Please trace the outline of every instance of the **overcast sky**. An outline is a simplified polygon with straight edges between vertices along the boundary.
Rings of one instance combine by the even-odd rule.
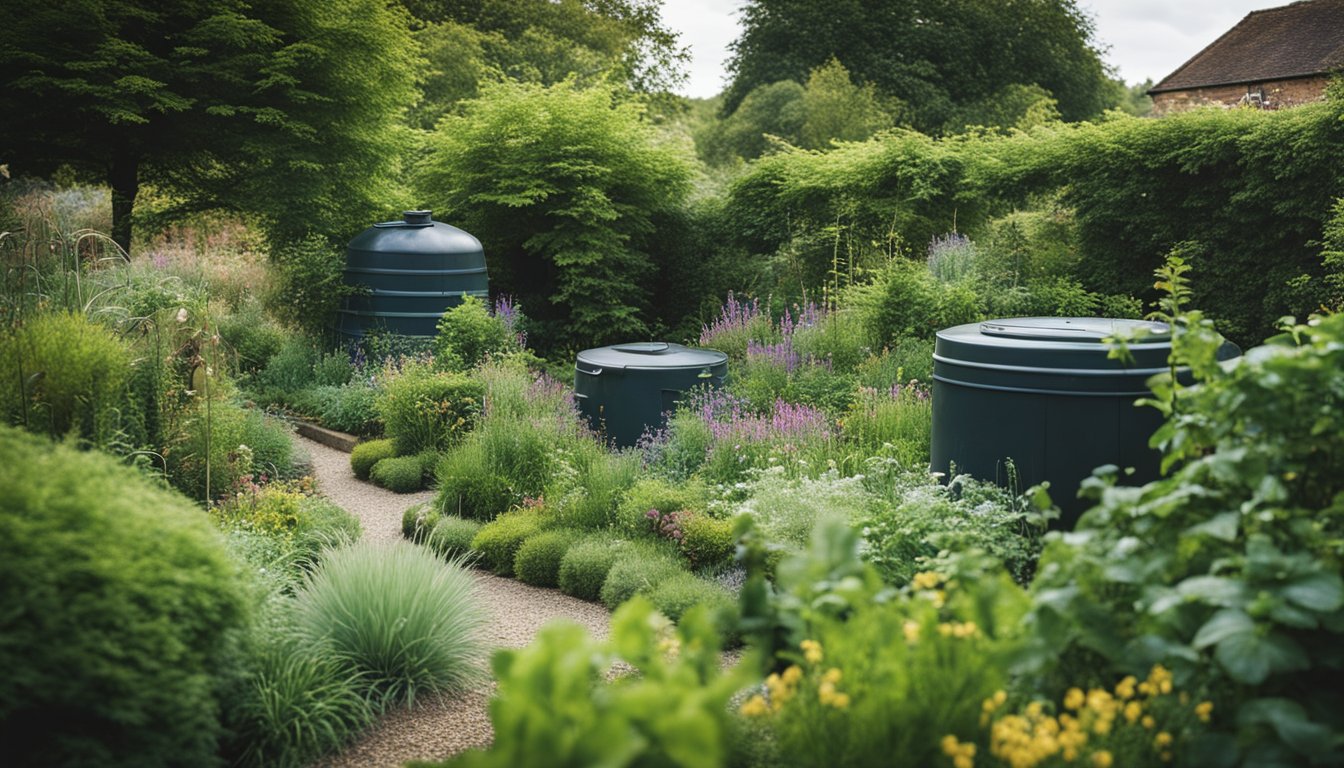
[[[1078,0],[1079,6],[1095,20],[1097,43],[1108,52],[1103,57],[1127,82],[1134,83],[1149,78],[1158,81],[1241,20],[1249,11],[1286,4],[1285,0]],[[710,97],[724,88],[724,62],[729,56],[727,45],[738,36],[737,0],[664,0],[663,17],[668,26],[680,33],[682,43],[689,46],[692,58],[683,94],[695,97]]]

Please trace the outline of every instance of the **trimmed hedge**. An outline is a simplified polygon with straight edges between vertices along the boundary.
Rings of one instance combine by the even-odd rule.
[[[604,582],[612,566],[631,545],[628,540],[620,539],[607,532],[602,532],[589,535],[577,541],[568,549],[562,558],[557,576],[558,587],[563,593],[585,600],[597,602]]]
[[[519,580],[531,585],[541,587],[556,587],[558,583],[558,573],[563,559],[568,550],[579,537],[578,532],[566,529],[561,529],[542,532],[525,540],[519,548],[514,558],[514,570]]]
[[[599,594],[601,602],[610,609],[614,609],[638,593],[648,593],[664,581],[686,573],[679,557],[669,547],[638,542],[622,553],[609,570]]]
[[[483,526],[480,522],[454,516],[445,515],[438,519],[426,541],[427,545],[440,556],[449,558],[472,556],[472,542]]]
[[[351,468],[357,478],[368,481],[374,466],[382,460],[396,456],[395,448],[392,439],[381,439],[358,443],[351,452],[350,457]]]
[[[513,576],[516,553],[526,539],[542,530],[542,521],[539,515],[531,510],[518,509],[501,515],[491,522],[483,526],[471,542],[471,549],[480,554],[484,565],[497,575]]]

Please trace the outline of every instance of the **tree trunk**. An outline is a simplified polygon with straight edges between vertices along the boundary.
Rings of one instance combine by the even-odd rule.
[[[132,232],[132,222],[131,217],[139,186],[138,173],[139,158],[129,152],[121,152],[114,157],[109,167],[108,180],[111,191],[112,215],[112,238],[122,249],[124,257],[129,261]]]

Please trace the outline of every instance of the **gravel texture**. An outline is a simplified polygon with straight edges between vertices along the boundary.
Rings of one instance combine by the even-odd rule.
[[[341,752],[319,762],[315,768],[374,768],[400,765],[412,759],[441,759],[471,748],[489,745],[493,735],[486,708],[494,683],[489,681],[476,690],[454,696],[430,697],[418,700],[414,709],[398,708],[386,714],[362,736]],[[489,615],[483,640],[489,649],[526,646],[543,625],[555,619],[566,619],[582,625],[595,637],[607,637],[610,614],[602,606],[576,599],[552,590],[538,588],[475,570],[476,597]],[[410,505],[432,500],[434,493],[396,494],[355,479],[349,467],[349,455],[298,436],[295,441],[311,454],[314,473],[321,493],[359,518],[363,526],[363,537],[369,540],[400,539],[402,514]]]

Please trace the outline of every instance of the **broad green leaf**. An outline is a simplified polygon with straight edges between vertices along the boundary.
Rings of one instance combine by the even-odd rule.
[[[1217,612],[1200,628],[1192,642],[1195,648],[1201,649],[1221,642],[1227,638],[1237,634],[1254,632],[1255,624],[1252,618],[1243,611],[1235,609],[1225,609]]]
[[[1267,724],[1271,726],[1282,741],[1304,757],[1323,758],[1330,753],[1334,737],[1330,728],[1310,720],[1305,709],[1296,702],[1281,698],[1265,698],[1248,701],[1239,708],[1237,718],[1239,725]]]
[[[1310,665],[1305,653],[1298,644],[1285,636],[1276,633],[1244,632],[1230,635],[1217,644],[1215,658],[1234,681],[1250,685],[1260,685],[1273,673],[1306,669]]]
[[[1289,600],[1305,608],[1324,613],[1335,611],[1344,605],[1344,582],[1338,574],[1319,572],[1298,579],[1281,589],[1281,594]]]
[[[1240,523],[1241,515],[1236,512],[1226,512],[1217,515],[1186,530],[1186,535],[1206,535],[1222,541],[1232,542],[1236,539]]]
[[[1206,603],[1219,606],[1234,607],[1244,605],[1250,595],[1244,583],[1237,579],[1211,576],[1196,576],[1183,581],[1175,587],[1181,595],[1188,598],[1196,598]]]

